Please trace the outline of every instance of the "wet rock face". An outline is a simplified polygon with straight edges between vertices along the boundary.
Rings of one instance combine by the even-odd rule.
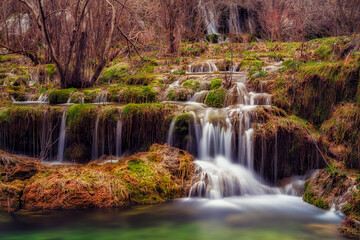
[[[254,153],[255,165],[255,170],[265,179],[269,182],[276,183],[277,180],[297,175],[305,175],[310,170],[317,169],[325,167],[325,164],[315,145],[308,136],[299,136],[297,131],[291,131],[285,128],[280,127],[274,135],[265,132],[263,133],[258,133],[255,138],[255,147],[260,150]]]
[[[23,175],[11,174],[11,180],[0,177],[0,210],[13,211],[21,208],[28,209],[64,209],[87,208],[99,208],[116,207],[137,204],[150,204],[163,202],[170,199],[184,197],[188,195],[191,184],[195,176],[194,158],[186,152],[172,147],[160,145],[153,145],[148,152],[141,153],[125,158],[116,163],[98,162],[86,165],[55,166],[43,165],[36,160],[12,156],[4,153],[0,154],[1,163],[0,174],[5,177],[5,173],[33,172],[35,168],[34,174],[26,175],[26,179]]]

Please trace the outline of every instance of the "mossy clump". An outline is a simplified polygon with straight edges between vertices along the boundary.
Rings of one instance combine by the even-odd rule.
[[[70,99],[70,103],[79,104],[84,102],[84,93],[79,92],[75,92],[71,95]]]
[[[219,78],[212,80],[211,83],[211,90],[215,90],[219,89],[222,85],[222,80]]]
[[[182,86],[189,88],[194,91],[196,92],[200,90],[200,84],[199,80],[197,80],[191,79],[193,80],[188,80],[183,83]]]
[[[50,80],[53,80],[56,74],[56,66],[53,64],[47,64],[45,67],[47,74],[48,75]]]
[[[50,105],[51,104],[62,104],[67,103],[70,97],[70,94],[74,93],[77,90],[73,88],[69,88],[71,89],[61,89],[63,90],[56,89],[52,89],[48,90],[48,96]]]
[[[125,63],[117,63],[117,64],[108,68],[104,70],[99,80],[104,83],[118,82],[122,82],[126,81],[129,77],[128,70],[129,70],[129,66]]]
[[[182,88],[171,89],[168,94],[167,99],[169,101],[180,101],[184,102],[189,100],[193,92],[191,89],[186,88],[182,87]]]
[[[207,96],[205,101],[208,106],[211,107],[217,108],[221,108],[224,106],[226,95],[226,89],[222,88],[218,88],[220,89],[210,91]]]
[[[139,86],[121,85],[117,85],[119,86],[114,86],[109,88],[108,90],[110,94],[111,102],[132,103],[151,103],[156,101],[156,94],[154,88],[151,86]]]
[[[328,136],[329,140],[335,144],[344,146],[346,149],[345,154],[346,152],[345,161],[347,167],[352,168],[360,169],[360,128],[359,130],[360,122],[360,108],[357,104],[353,103],[346,103],[338,106],[332,114],[330,119],[324,122],[321,127],[321,130],[324,135]]]
[[[102,90],[100,89],[88,89],[83,91],[84,95],[84,103],[93,103],[95,101],[97,94]]]

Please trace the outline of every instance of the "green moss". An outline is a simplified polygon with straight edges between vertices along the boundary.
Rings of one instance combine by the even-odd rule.
[[[87,103],[92,103],[94,102],[97,95],[97,93],[101,91],[101,89],[93,89],[89,90],[85,90],[83,91],[84,95],[84,102]]]
[[[117,81],[118,82],[124,82],[128,80],[129,79],[128,70],[129,66],[125,63],[117,63],[117,64],[104,70],[99,80],[104,83]]]
[[[77,92],[73,93],[70,99],[70,103],[73,103],[78,104],[82,103],[84,98],[84,94],[80,92]]]
[[[60,104],[67,103],[68,100],[70,96],[70,94],[76,91],[76,89],[72,88],[70,89],[64,89],[60,90],[56,89],[52,89],[48,90],[49,103],[52,104]]]
[[[315,207],[316,205],[317,207],[322,209],[327,210],[329,209],[329,204],[324,200],[320,198],[318,199],[314,202]]]
[[[211,83],[211,90],[216,90],[220,88],[222,84],[222,80],[219,78],[212,80]]]
[[[325,40],[315,51],[315,57],[321,60],[326,61],[330,59],[334,49],[334,45],[336,41],[336,39],[334,38],[330,38]]]
[[[75,130],[83,125],[87,125],[88,125],[88,122],[84,124],[85,122],[92,119],[95,113],[95,107],[91,105],[85,104],[77,104],[70,107],[67,112],[67,125],[69,129],[71,129]]]
[[[218,88],[220,89],[210,91],[207,96],[206,100],[206,104],[210,107],[218,108],[222,108],[224,105],[226,94],[226,89],[222,88]]]
[[[175,123],[174,132],[180,134],[184,135],[188,134],[189,130],[190,123],[194,121],[194,115],[189,113],[183,113],[185,114],[181,114],[175,117]]]
[[[50,80],[54,79],[54,78],[56,74],[56,66],[53,64],[47,64],[45,67],[45,68],[50,79]]]
[[[199,80],[188,80],[186,81],[182,84],[183,86],[191,89],[196,92],[200,90],[200,84]]]
[[[146,103],[142,104],[129,104],[125,106],[123,111],[125,114],[134,115],[134,114],[136,115],[140,113],[145,113],[149,111],[156,111],[165,107],[165,105],[163,104],[153,104]]]
[[[130,193],[130,197],[131,201],[140,204],[158,203],[175,197],[177,193],[176,187],[171,179],[171,175],[167,172],[159,171],[162,170],[156,167],[154,163],[148,162],[134,158],[127,162],[127,167],[121,171],[115,170],[117,171],[115,174],[124,179],[126,187]]]

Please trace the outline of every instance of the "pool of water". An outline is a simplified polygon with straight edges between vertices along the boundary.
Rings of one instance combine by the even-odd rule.
[[[194,199],[182,199],[159,205],[145,206],[139,206],[123,209],[78,210],[56,211],[42,211],[32,212],[22,211],[12,214],[0,213],[0,240],[62,240],[95,239],[99,240],[116,239],[136,240],[145,239],[168,239],[175,240],[179,239],[234,240],[238,239],[245,240],[251,239],[272,240],[325,240],[342,239],[337,233],[337,228],[342,220],[341,216],[333,212],[326,212],[305,203],[298,197],[279,195],[268,195],[264,196],[249,196],[216,200]]]

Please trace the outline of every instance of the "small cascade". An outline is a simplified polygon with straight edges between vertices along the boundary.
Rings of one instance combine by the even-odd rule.
[[[190,101],[193,102],[198,102],[202,103],[205,99],[206,98],[206,94],[209,92],[205,90],[204,91],[198,92],[194,94]]]
[[[219,34],[218,27],[218,20],[215,6],[212,6],[208,4],[206,5],[204,5],[203,1],[199,1],[199,5],[200,11],[201,14],[204,19],[206,26],[207,30],[207,34],[210,35],[215,34]]]
[[[209,91],[196,92],[189,102],[184,103],[189,108],[187,112],[194,115],[194,120],[189,122],[188,135],[183,135],[181,139],[185,138],[189,139],[187,145],[177,139],[175,131],[178,128],[185,129],[184,125],[177,126],[177,116],[172,120],[168,133],[167,144],[173,146],[184,146],[188,147],[192,142],[196,142],[195,146],[191,148],[197,159],[196,163],[201,174],[201,178],[198,182],[194,184],[190,192],[190,197],[203,197],[213,199],[250,194],[250,195],[267,194],[278,194],[282,191],[278,188],[267,186],[262,180],[266,174],[266,143],[264,137],[261,143],[262,149],[255,148],[255,133],[254,129],[256,118],[255,111],[258,106],[266,106],[271,105],[271,95],[263,92],[259,93],[249,92],[246,86],[246,82],[248,78],[247,72],[239,72],[239,65],[234,65],[233,67],[225,69],[226,72],[238,72],[232,76],[233,86],[228,91],[229,103],[230,107],[219,109],[208,108],[206,107],[198,108],[193,105],[197,102],[203,102],[201,97]],[[208,61],[206,62],[189,65],[188,73],[211,73],[218,70],[214,62]],[[274,168],[272,173],[274,177],[272,184],[276,185],[278,173],[277,170],[278,165],[277,140],[277,136],[275,141]],[[255,153],[259,150],[261,151],[261,159],[255,159]],[[177,82],[172,85],[176,87]],[[259,166],[255,165],[255,161]],[[258,176],[255,172],[259,172]]]
[[[198,149],[200,153],[200,159],[204,160],[213,158],[217,156],[224,156],[229,159],[232,159],[231,147],[232,137],[232,126],[229,118],[226,113],[221,110],[207,109],[205,115],[205,116],[201,122],[202,136],[198,144]]]
[[[91,158],[93,161],[98,159],[99,155],[98,151],[99,146],[98,141],[99,133],[98,135],[99,121],[99,116],[97,116],[95,123],[95,127],[93,133],[92,150],[92,158]]]
[[[122,138],[121,140],[122,134],[122,121],[118,120],[117,122],[116,131],[116,157],[119,158],[121,157],[122,153]]]
[[[174,117],[170,125],[169,131],[167,139],[167,143],[169,146],[173,146],[173,138],[175,125],[177,117]]]
[[[274,145],[275,143],[274,149],[275,153],[274,154],[274,175],[273,173],[274,177],[274,184],[276,184],[278,173],[277,174],[278,168],[277,170],[278,166],[278,136],[276,132],[275,137],[275,141]]]
[[[216,62],[208,61],[204,63],[200,63],[191,65],[188,66],[188,73],[212,73],[217,72],[219,71],[215,63]]]
[[[95,104],[103,104],[108,102],[108,93],[106,92],[102,92],[98,93],[94,101]]]
[[[192,197],[203,197],[211,199],[218,199],[226,197],[247,195],[245,194],[254,195],[273,194],[280,193],[280,190],[275,188],[271,188],[259,182],[252,172],[240,165],[234,164],[227,158],[219,156],[211,162],[205,161],[196,161],[196,163],[202,171],[201,178],[191,189],[189,196]]]
[[[66,117],[67,111],[64,111],[61,121],[59,137],[58,150],[58,162],[63,162],[64,158],[64,154],[66,139]]]
[[[49,103],[48,94],[49,93],[45,92],[41,94],[38,99],[39,102],[48,103]]]

